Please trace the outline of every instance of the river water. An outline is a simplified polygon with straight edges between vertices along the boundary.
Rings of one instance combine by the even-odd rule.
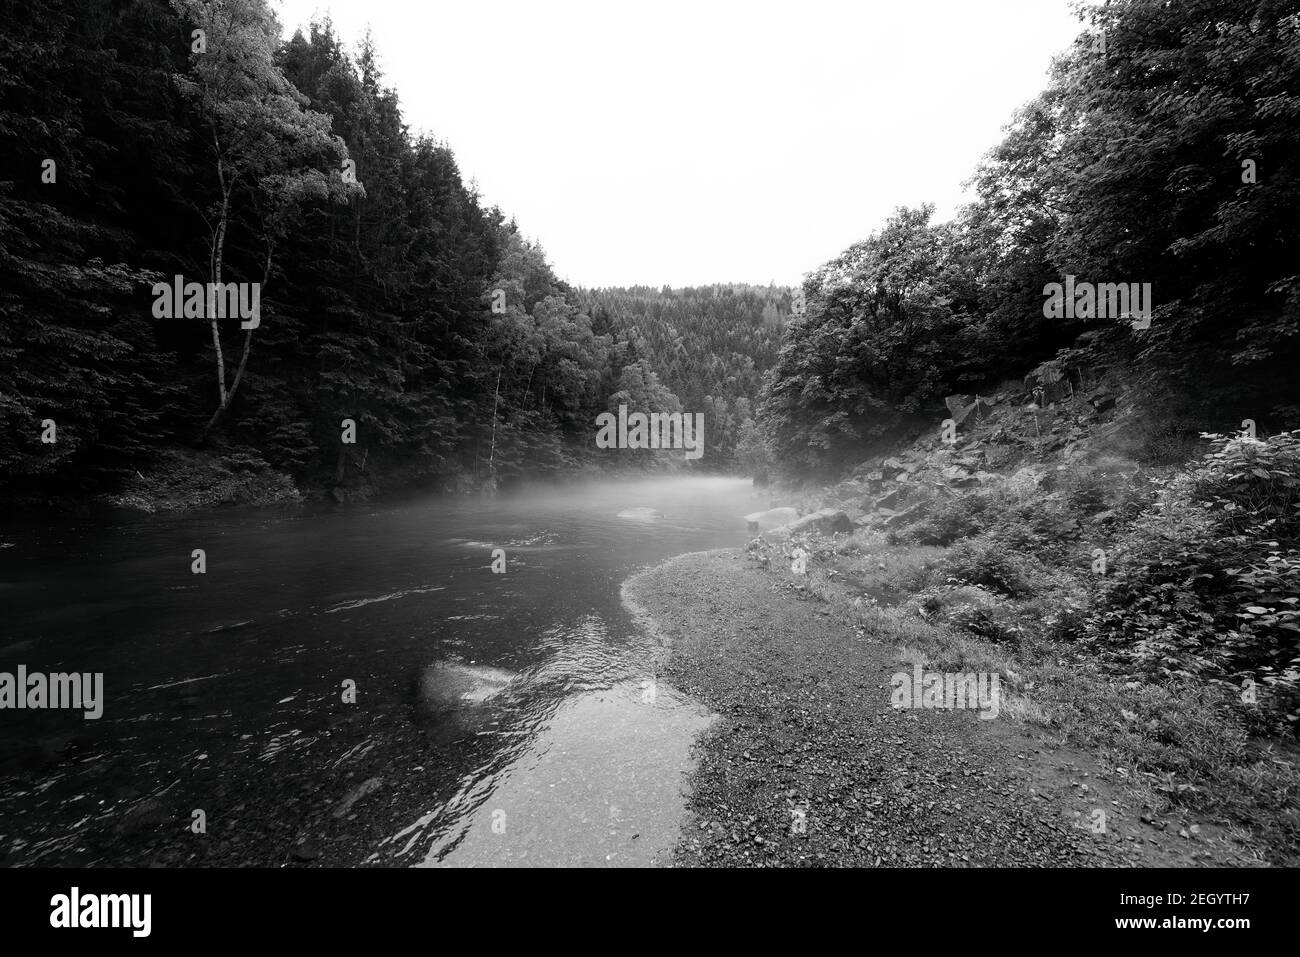
[[[632,572],[683,552],[742,544],[747,535],[742,515],[761,507],[746,479],[676,477],[569,482],[482,498],[437,498],[331,510],[235,511],[109,524],[19,525],[0,529],[0,672],[103,672],[103,717],[94,721],[66,711],[0,710],[0,859],[11,864],[635,865],[662,861],[676,839],[691,742],[713,717],[655,677],[662,649],[620,602],[619,587]],[[505,573],[493,572],[493,549],[504,551]],[[205,552],[206,572],[193,573],[195,549]]]

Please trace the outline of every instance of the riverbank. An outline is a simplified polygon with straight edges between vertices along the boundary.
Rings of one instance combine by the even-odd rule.
[[[628,579],[623,599],[666,644],[662,678],[723,716],[697,743],[685,825],[673,859],[678,866],[1259,866],[1265,853],[1248,833],[1226,821],[1197,820],[1157,802],[1128,773],[1089,750],[1072,747],[1032,719],[1042,713],[1021,687],[1006,688],[999,718],[982,721],[974,711],[892,707],[891,678],[925,658],[926,636],[900,616],[851,614],[838,589],[795,575],[760,549],[716,551],[684,555]]]
[[[271,509],[304,504],[388,504],[423,495],[467,496],[511,491],[533,484],[616,478],[637,479],[685,474],[701,477],[733,477],[730,473],[710,468],[685,469],[678,463],[658,464],[654,467],[622,461],[573,463],[564,470],[527,475],[516,474],[499,482],[457,470],[434,476],[394,470],[349,474],[345,481],[332,482],[322,475],[297,477],[270,465],[251,447],[199,450],[178,447],[159,451],[149,463],[124,475],[112,490],[43,492],[36,486],[0,494],[0,512],[16,517],[33,515],[70,516],[78,519],[129,518],[145,515],[184,515],[224,509]]]

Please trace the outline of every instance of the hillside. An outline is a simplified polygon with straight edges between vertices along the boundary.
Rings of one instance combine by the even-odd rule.
[[[645,359],[688,410],[704,411],[710,432],[703,467],[726,471],[746,465],[745,452],[757,442],[753,413],[766,375],[774,364],[791,308],[794,291],[786,288],[720,284],[697,288],[641,287],[582,290],[579,299],[597,329],[610,331],[631,344],[629,355]]]
[[[1051,367],[985,396],[948,396],[949,417],[912,439],[860,463],[849,477],[823,490],[785,488],[771,494],[773,505],[801,505],[800,531],[765,528],[745,551],[794,598],[819,604],[850,633],[893,649],[897,660],[920,660],[942,671],[999,673],[1005,685],[1002,714],[1046,744],[1047,754],[1069,747],[1091,755],[1103,783],[1123,790],[1143,823],[1137,840],[1168,841],[1213,858],[1244,854],[1275,863],[1294,863],[1300,853],[1300,782],[1295,735],[1300,716],[1300,432],[1255,435],[1252,423],[1225,423],[1223,434],[1201,436],[1190,460],[1185,442],[1172,451],[1117,375],[1074,366],[1057,379]],[[793,570],[800,549],[806,556],[806,575]]]

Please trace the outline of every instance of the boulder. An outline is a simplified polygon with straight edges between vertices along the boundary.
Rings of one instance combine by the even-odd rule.
[[[993,406],[988,402],[979,397],[953,415],[954,422],[959,425],[968,420],[975,422],[983,421],[991,415]]]
[[[976,401],[977,397],[975,396],[963,394],[958,394],[945,397],[944,401],[952,417],[958,421],[963,418],[967,409]]]
[[[840,532],[851,532],[853,528],[852,520],[843,510],[824,508],[789,523],[785,528],[790,535],[802,533],[817,532],[828,535]]]
[[[1008,491],[1016,494],[1025,495],[1031,494],[1040,490],[1045,486],[1050,473],[1047,467],[1039,465],[1033,465],[1020,468],[1008,479],[1007,486]]]
[[[949,466],[942,469],[941,476],[949,485],[961,488],[967,488],[980,484],[980,479],[962,466]]]
[[[340,819],[346,816],[357,802],[382,788],[384,781],[379,777],[371,777],[352,789],[336,805],[333,811],[333,817]]]
[[[897,487],[876,501],[874,505],[878,508],[896,509],[905,503],[911,496],[911,490],[906,487]]]
[[[423,671],[419,676],[418,687],[419,707],[433,713],[451,712],[482,705],[497,697],[511,685],[517,676],[503,669],[467,664],[455,659],[437,663]]]
[[[1086,458],[1091,452],[1091,443],[1086,439],[1081,439],[1069,443],[1064,448],[1062,455],[1065,461],[1070,462],[1080,461]]]
[[[1036,372],[1030,374],[1025,380],[1025,387],[1041,405],[1045,406],[1068,398],[1072,393],[1072,388],[1067,375],[1053,380],[1046,378]]]
[[[927,500],[923,500],[911,506],[903,511],[888,517],[882,524],[884,528],[893,529],[913,524],[928,516],[933,504]]]

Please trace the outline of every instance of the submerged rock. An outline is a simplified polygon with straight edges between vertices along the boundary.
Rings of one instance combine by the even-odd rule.
[[[515,674],[501,669],[447,661],[435,664],[421,672],[418,685],[419,702],[425,709],[436,712],[455,711],[484,704],[499,695],[515,680]]]
[[[383,788],[383,778],[372,776],[350,791],[334,808],[333,813],[334,818],[341,818],[348,814],[355,804],[367,796]]]
[[[645,507],[635,507],[620,511],[616,516],[620,518],[642,521],[652,521],[665,518],[665,514],[653,508]]]

